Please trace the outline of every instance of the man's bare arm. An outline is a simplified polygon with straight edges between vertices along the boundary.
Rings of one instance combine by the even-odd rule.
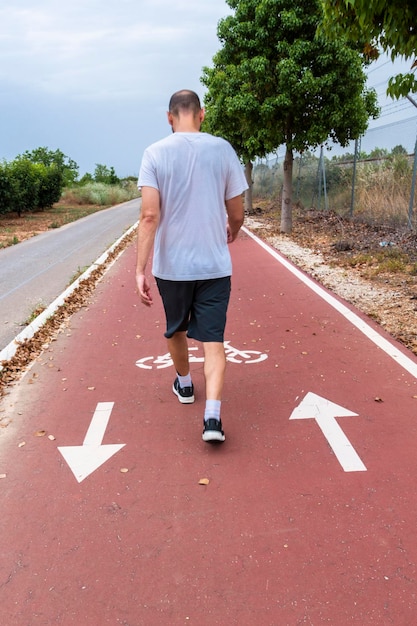
[[[233,242],[236,238],[240,229],[243,224],[244,220],[244,212],[243,199],[241,195],[233,197],[225,202],[228,219],[227,229],[228,239],[228,243]]]
[[[136,282],[139,295],[143,304],[149,306],[153,303],[150,291],[150,285],[146,277],[145,272],[148,261],[153,245],[156,231],[160,217],[160,198],[158,189],[150,187],[142,187],[142,202],[140,218],[138,228],[137,249]]]

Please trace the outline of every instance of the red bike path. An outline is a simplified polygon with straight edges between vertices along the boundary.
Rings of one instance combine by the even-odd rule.
[[[79,626],[238,625],[405,625],[416,623],[417,498],[414,490],[417,471],[417,358],[394,341],[372,321],[324,289],[245,231],[231,247],[235,271],[226,334],[229,358],[222,411],[227,442],[216,447],[201,441],[204,400],[201,346],[192,344],[192,371],[196,392],[195,405],[181,405],[171,391],[174,373],[166,354],[162,306],[154,286],[155,305],[148,310],[139,303],[134,284],[135,245],[130,245],[98,285],[88,305],[79,311],[1,403],[2,416],[12,420],[0,433],[0,464],[2,504],[0,523],[0,622],[6,626],[75,625]]]

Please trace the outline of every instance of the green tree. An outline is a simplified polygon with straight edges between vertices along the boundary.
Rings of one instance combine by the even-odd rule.
[[[384,148],[380,148],[376,147],[370,152],[369,157],[372,158],[382,158],[387,157],[389,153],[388,149]]]
[[[110,170],[109,184],[114,185],[118,184],[120,183],[120,179],[117,176],[115,172],[115,170],[113,166],[112,167],[111,165]]]
[[[116,174],[113,166],[109,168],[105,165],[100,164],[96,164],[94,174],[94,182],[100,182],[105,184],[114,185],[120,183],[120,179],[116,176]]]
[[[281,217],[281,231],[287,233],[292,230],[292,175],[294,150],[301,152],[318,146],[330,140],[345,146],[349,141],[358,137],[365,131],[370,116],[377,117],[376,92],[365,88],[366,79],[360,54],[342,42],[328,40],[316,31],[322,16],[320,0],[226,0],[235,13],[219,21],[218,36],[224,47],[213,57],[214,68],[204,68],[202,82],[209,88],[205,99],[208,128],[230,141],[246,164],[255,158],[264,156],[281,145],[286,145]]]
[[[245,195],[245,210],[250,213],[252,209],[252,163],[256,157],[264,157],[276,147],[272,138],[268,134],[264,126],[259,124],[262,102],[251,93],[247,85],[243,86],[245,68],[222,60],[223,54],[228,51],[224,47],[214,58],[214,68],[204,68],[204,74],[201,81],[209,88],[204,100],[206,111],[206,115],[202,129],[206,131],[226,138],[233,146],[245,165],[245,173],[249,188]]]
[[[415,0],[393,0],[389,2],[382,0],[321,0],[324,12],[323,30],[331,37],[360,43],[365,56],[371,60],[379,57],[379,49],[390,54],[391,58],[401,57],[414,60],[410,67],[410,72],[390,78],[387,91],[392,97],[399,98],[417,90],[417,80],[413,70],[417,65],[415,58],[417,49],[417,4]]]
[[[395,156],[400,155],[407,155],[407,151],[405,147],[400,144],[398,145],[397,145],[391,150],[391,154]]]
[[[88,172],[84,174],[79,181],[79,185],[81,186],[94,182],[94,179],[92,174]]]
[[[110,175],[110,171],[108,167],[105,165],[101,164],[97,164],[96,163],[93,177],[95,182],[97,182],[106,183]]]
[[[79,167],[76,162],[71,159],[58,149],[53,151],[45,147],[40,147],[31,151],[27,151],[21,156],[24,158],[34,163],[41,163],[48,167],[54,165],[62,174],[62,187],[70,186],[77,180]]]

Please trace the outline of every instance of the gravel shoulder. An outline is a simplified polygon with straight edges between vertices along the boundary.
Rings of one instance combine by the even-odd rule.
[[[246,217],[245,225],[256,234],[327,288],[353,305],[376,321],[390,334],[417,355],[417,292],[416,277],[402,274],[385,272],[369,277],[362,267],[346,268],[346,258],[338,253],[335,247],[341,235],[328,228],[324,234],[311,228],[311,222],[303,226],[302,222],[297,221],[297,227],[290,236],[276,233],[276,223],[271,224],[271,220],[257,217]],[[385,241],[384,233],[378,230],[374,244],[366,236],[368,248]],[[307,238],[312,242],[311,248],[304,245]]]

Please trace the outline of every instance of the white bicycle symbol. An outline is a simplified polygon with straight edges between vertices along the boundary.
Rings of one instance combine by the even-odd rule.
[[[226,357],[227,361],[238,364],[244,363],[247,364],[259,363],[267,359],[269,355],[253,350],[239,350],[231,346],[229,341],[224,342]],[[145,369],[153,369],[153,365],[158,369],[166,368],[172,366],[173,362],[169,353],[166,354],[155,357],[152,356],[144,357],[136,361],[136,366]],[[191,351],[197,351],[199,347],[189,347],[189,359],[190,363],[200,363],[204,362],[204,357],[198,356],[191,354]]]

